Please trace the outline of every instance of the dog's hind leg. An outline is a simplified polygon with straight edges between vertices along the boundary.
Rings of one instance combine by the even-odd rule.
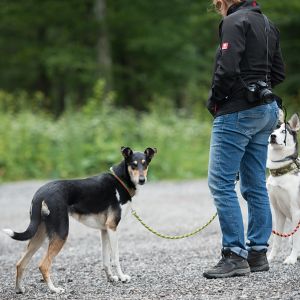
[[[107,231],[108,230],[101,230],[102,250],[102,258],[103,268],[106,274],[108,281],[112,281],[113,282],[118,281],[118,277],[117,276],[113,276],[111,266],[111,250],[109,238]]]
[[[128,275],[124,274],[121,268],[119,257],[118,240],[116,228],[108,228],[107,231],[109,238],[111,249],[112,260],[114,263],[116,267],[117,272],[119,279],[123,282],[129,282],[131,279],[132,278]]]
[[[54,258],[60,251],[65,243],[66,239],[62,239],[58,236],[54,236],[50,241],[47,252],[40,264],[39,268],[41,272],[45,282],[46,282],[49,288],[52,292],[59,293],[65,291],[61,288],[55,287],[51,279],[50,274],[51,265]]]
[[[273,238],[272,248],[270,253],[268,255],[268,261],[271,261],[275,259],[273,258],[276,258],[279,252],[282,239],[280,236],[274,235]],[[286,218],[277,208],[275,211],[274,209],[275,219],[275,229],[278,231],[282,233],[283,232]]]
[[[46,233],[45,226],[42,222],[39,226],[37,231],[33,238],[29,241],[27,248],[24,254],[20,260],[18,262],[16,267],[17,271],[16,276],[16,293],[24,293],[25,291],[21,284],[22,279],[24,271],[26,268],[30,260],[35,253],[41,246],[46,238]]]

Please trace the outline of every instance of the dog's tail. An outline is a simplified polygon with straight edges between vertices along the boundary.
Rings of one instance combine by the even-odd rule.
[[[30,223],[25,231],[20,233],[14,231],[10,229],[3,229],[3,231],[13,239],[20,241],[25,241],[31,239],[36,233],[41,222],[42,215],[44,217],[49,216],[50,212],[47,205],[44,200],[43,202],[37,203],[33,202],[30,213]]]

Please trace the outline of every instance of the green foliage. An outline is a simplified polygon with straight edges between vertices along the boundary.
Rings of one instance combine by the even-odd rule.
[[[178,115],[173,109],[162,115],[157,112],[140,114],[130,109],[116,109],[112,105],[104,103],[96,109],[83,109],[84,112],[67,112],[55,121],[49,116],[41,114],[33,114],[29,112],[11,113],[0,113],[0,170],[1,180],[16,180],[32,178],[67,178],[87,176],[109,170],[110,166],[121,160],[120,147],[125,145],[137,150],[143,150],[149,146],[157,147],[158,151],[157,158],[153,159],[150,175],[154,179],[186,179],[206,176],[208,155],[210,126],[206,123],[200,123],[199,120]]]
[[[119,146],[127,145],[141,149],[148,146],[156,146],[159,151],[157,160],[153,160],[152,175],[157,178],[191,178],[206,175],[210,124],[210,117],[205,108],[205,103],[210,85],[215,50],[218,45],[218,25],[220,17],[212,11],[211,1],[185,0],[162,1],[158,0],[71,0],[67,1],[49,0],[38,1],[34,0],[18,1],[0,0],[0,176],[6,180],[31,178],[70,177],[89,175],[104,170],[120,159]],[[287,80],[275,91],[282,96],[289,112],[300,111],[299,64],[300,0],[260,0],[263,10],[280,29],[282,50],[287,69]],[[109,86],[104,86],[100,60],[107,62]],[[102,18],[95,15],[95,4],[106,4],[107,9]]]
[[[83,108],[83,112],[86,116],[86,114],[91,114],[95,111],[99,111],[104,106],[108,106],[114,104],[115,100],[115,93],[111,91],[110,92],[106,92],[106,85],[104,81],[102,80],[98,80],[95,85],[93,89],[93,93],[86,103]]]
[[[23,90],[20,90],[13,93],[6,92],[5,90],[0,90],[0,111],[4,112],[13,113],[29,110],[33,112],[40,111],[44,111],[44,105],[47,100],[42,92],[37,91],[31,94]]]
[[[204,106],[210,85],[215,50],[218,44],[218,25],[220,18],[212,9],[211,1],[183,0],[162,1],[134,0],[71,0],[67,1],[49,0],[40,1],[36,0],[19,1],[1,0],[0,5],[0,89],[14,93],[18,90],[22,90],[31,95],[38,91],[43,92],[42,103],[43,109],[57,116],[70,107],[75,109],[86,104],[92,93],[92,89],[101,74],[100,56],[108,61],[109,74],[112,76],[109,88],[115,91],[115,103],[121,107],[131,107],[141,110],[146,110],[159,98],[169,99],[175,107],[198,113],[202,117],[207,114]],[[263,10],[278,26],[281,32],[281,39],[284,58],[287,66],[287,81],[278,88],[278,93],[283,96],[288,107],[292,110],[299,110],[299,60],[300,42],[299,38],[300,22],[299,14],[300,8],[298,0],[283,1],[279,0],[260,0]],[[97,3],[107,6],[102,19],[96,18],[95,7]],[[108,43],[107,49],[100,45]],[[16,97],[21,101],[24,97]],[[27,103],[31,108],[33,103]]]
[[[185,1],[175,0],[171,3],[167,1],[148,1],[140,0],[136,1],[108,0],[109,18],[113,57],[117,65],[115,69],[115,88],[125,99],[130,105],[138,109],[145,108],[145,103],[153,100],[156,94],[173,99],[179,107],[187,106],[189,89],[199,83],[198,77],[203,57],[199,50],[201,43],[196,43],[197,39],[196,33],[201,5],[191,0]]]
[[[284,59],[286,66],[286,79],[284,83],[277,88],[278,93],[283,97],[286,106],[291,113],[296,111],[300,112],[300,88],[299,84],[300,80],[300,71],[299,73],[300,65],[299,55],[300,49],[300,39],[299,35],[300,25],[300,20],[299,16],[300,10],[300,3],[298,0],[282,1],[275,1],[261,0],[262,7],[271,19],[277,25],[280,30],[281,36],[281,45]]]
[[[95,41],[97,37],[97,24],[93,17],[93,0],[84,0],[55,1],[49,0],[39,1],[33,0],[19,1],[0,0],[0,42],[1,46],[0,53],[0,88],[13,92],[16,88],[31,92],[42,91],[46,98],[51,98],[51,102],[44,103],[44,107],[57,115],[66,108],[67,99],[71,97],[75,103],[89,94],[89,90],[93,85],[96,77],[95,66]]]

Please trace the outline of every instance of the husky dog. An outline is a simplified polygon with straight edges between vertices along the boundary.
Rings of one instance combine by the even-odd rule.
[[[270,171],[270,175],[267,181],[267,186],[270,198],[274,211],[274,227],[278,232],[283,232],[286,220],[290,220],[294,229],[300,220],[300,162],[298,156],[298,150],[297,133],[300,128],[300,123],[298,114],[294,114],[286,124],[283,120],[283,114],[281,114],[281,124],[269,137],[268,157],[267,166]],[[285,264],[295,264],[300,253],[300,231],[294,234],[292,238],[292,251],[288,257],[284,261]],[[269,261],[273,260],[278,254],[280,243],[282,238],[278,236],[274,236],[272,249],[268,256]]]

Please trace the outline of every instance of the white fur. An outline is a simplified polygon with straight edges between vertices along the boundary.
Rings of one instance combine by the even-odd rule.
[[[44,202],[46,201],[42,201],[41,215],[42,214],[44,216],[48,216],[50,215],[50,211],[46,203]]]
[[[119,259],[119,254],[118,241],[117,232],[110,229],[107,229],[108,238],[110,243],[111,249],[111,259],[112,263],[116,268],[117,274],[119,279],[123,282],[129,282],[131,279],[132,278],[128,275],[124,274],[121,268],[120,262]]]
[[[102,213],[97,214],[93,214],[85,215],[75,213],[71,213],[71,216],[78,221],[88,227],[96,229],[105,229],[105,227],[106,215]]]
[[[74,213],[70,215],[76,219],[76,220],[89,227],[101,230],[102,250],[102,255],[103,269],[107,277],[107,280],[111,282],[115,282],[119,280],[123,282],[129,282],[131,278],[129,275],[124,274],[121,268],[119,257],[117,230],[115,231],[108,228],[106,226],[107,215],[103,213],[86,215],[82,215]],[[122,215],[121,220],[127,214],[130,207],[132,203],[128,202],[122,206]],[[117,276],[113,275],[112,270],[112,265],[116,267]],[[120,200],[120,195],[116,189],[116,196],[119,202]],[[107,213],[109,214],[109,209]]]
[[[2,229],[2,231],[8,235],[8,236],[13,237],[14,233],[14,231],[10,229]]]
[[[120,201],[120,195],[117,189],[116,190],[116,196],[119,203]]]
[[[287,174],[274,177],[270,175],[267,181],[267,186],[270,198],[274,211],[274,227],[276,231],[283,232],[284,230],[284,226],[287,220],[291,221],[292,226],[291,230],[294,229],[300,220],[300,178],[299,174]],[[295,153],[295,143],[292,136],[287,131],[286,144],[284,144],[285,128],[285,124],[282,124],[280,128],[274,131],[271,135],[276,135],[276,142],[278,143],[269,144],[268,151],[268,156],[267,167],[270,169],[278,169],[286,165],[290,164],[292,160],[281,162],[274,162],[280,160],[281,160]],[[300,253],[300,230],[292,236],[292,250],[289,256],[288,255],[284,262],[286,264],[295,264]],[[274,235],[272,249],[268,256],[268,260],[271,261],[277,257],[281,242],[284,238]],[[299,119],[296,114],[288,121],[294,131],[299,131]]]

